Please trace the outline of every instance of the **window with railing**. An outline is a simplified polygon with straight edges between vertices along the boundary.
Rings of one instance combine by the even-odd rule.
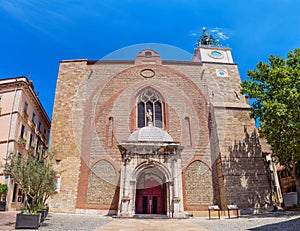
[[[33,134],[31,132],[30,136],[29,145],[32,146],[33,140]]]
[[[27,114],[28,108],[28,103],[26,102],[25,101],[23,110],[25,114]]]
[[[35,126],[35,118],[36,116],[34,112],[33,111],[31,121]]]
[[[32,123],[35,124],[35,120],[36,114],[34,112],[32,115]]]
[[[24,138],[25,131],[25,127],[23,124],[21,127],[20,138]]]
[[[39,151],[40,140],[38,138],[36,146],[36,150],[35,150],[37,154]]]

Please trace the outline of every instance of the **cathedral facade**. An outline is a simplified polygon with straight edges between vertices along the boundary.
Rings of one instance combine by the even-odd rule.
[[[182,217],[192,211],[207,210],[208,205],[218,205],[224,210],[228,204],[236,204],[240,209],[257,210],[267,208],[271,203],[271,191],[263,157],[262,149],[256,130],[254,120],[249,118],[250,106],[245,97],[240,94],[240,78],[237,65],[233,61],[230,48],[225,48],[217,44],[213,37],[204,31],[197,44],[193,58],[190,62],[163,60],[157,52],[149,48],[139,52],[134,60],[68,60],[60,62],[54,106],[50,148],[56,152],[56,167],[61,172],[58,193],[49,201],[52,211],[77,213],[92,212],[129,217],[139,214],[165,214],[171,217]]]

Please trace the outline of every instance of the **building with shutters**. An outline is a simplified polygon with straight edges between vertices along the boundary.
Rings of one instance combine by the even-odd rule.
[[[51,124],[50,120],[35,92],[33,84],[28,78],[24,76],[1,79],[0,82],[0,159],[0,183],[8,184],[9,189],[6,197],[7,207],[8,210],[19,210],[24,202],[24,196],[18,185],[11,181],[9,177],[4,175],[4,170],[5,160],[10,153],[17,153],[20,157],[29,155],[34,156],[40,159],[45,157],[47,153],[49,136]]]

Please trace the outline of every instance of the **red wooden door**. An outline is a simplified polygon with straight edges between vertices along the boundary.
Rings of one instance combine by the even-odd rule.
[[[143,189],[138,189],[136,195],[136,213],[139,214],[162,214],[164,213],[164,209],[163,207],[164,203],[163,198],[163,190],[161,185],[157,185],[159,186],[151,187],[146,187]]]

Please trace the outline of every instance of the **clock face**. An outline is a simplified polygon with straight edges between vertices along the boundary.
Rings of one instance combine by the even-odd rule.
[[[221,52],[217,51],[211,51],[208,55],[213,58],[219,59],[223,58],[223,54]]]
[[[220,77],[228,77],[228,74],[226,70],[221,70],[217,69],[216,72],[217,76]]]
[[[221,76],[225,76],[225,72],[223,71],[219,71],[219,75]]]

